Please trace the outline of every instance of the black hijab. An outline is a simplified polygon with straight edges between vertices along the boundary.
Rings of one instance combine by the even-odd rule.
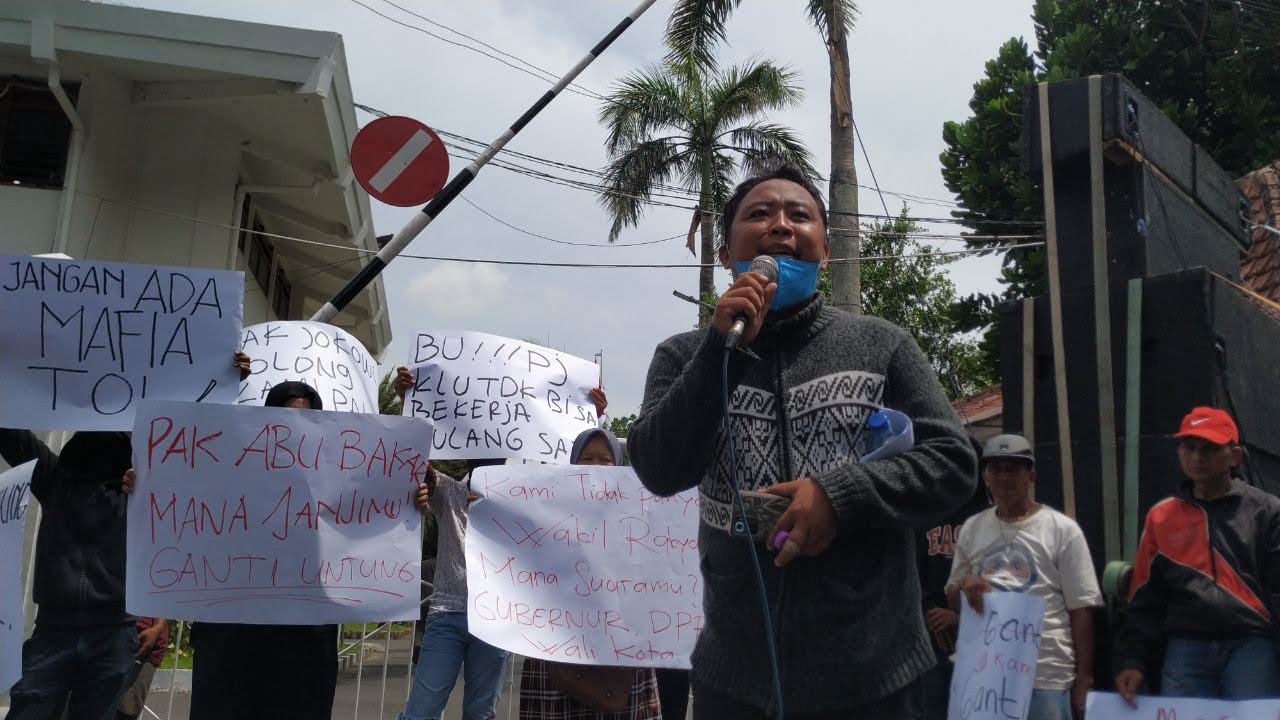
[[[306,383],[297,381],[288,381],[274,385],[269,392],[265,401],[266,407],[285,407],[293,400],[299,398],[307,399],[313,410],[323,410],[322,400],[316,390]]]

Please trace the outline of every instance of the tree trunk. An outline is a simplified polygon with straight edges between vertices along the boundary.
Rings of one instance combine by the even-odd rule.
[[[851,111],[851,100],[846,21],[841,10],[841,3],[831,0],[825,0],[827,36],[830,74],[830,127],[831,169],[829,181],[829,211],[828,227],[831,232],[831,260],[860,257],[860,244],[858,236],[858,193],[855,160],[855,143]],[[830,273],[833,305],[854,313],[861,312],[859,264],[853,262],[832,264]]]
[[[712,181],[710,181],[710,160],[703,163],[703,187],[699,193],[699,207],[703,216],[703,244],[700,263],[704,265],[698,272],[698,300],[706,300],[710,293],[716,292],[716,269],[713,264],[716,263],[716,216],[712,207]],[[712,311],[700,304],[698,310],[698,328],[704,328],[712,322]]]
[[[703,197],[707,199],[700,203],[703,210],[701,214],[701,257],[700,262],[705,266],[700,269],[698,299],[706,302],[710,294],[714,292],[714,267],[709,265],[717,262],[717,255],[715,251],[714,234],[715,217],[710,210],[709,188],[704,188]],[[704,327],[710,324],[712,311],[704,306],[699,304],[699,327]]]

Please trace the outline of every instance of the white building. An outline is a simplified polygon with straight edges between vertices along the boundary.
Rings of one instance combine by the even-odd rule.
[[[0,3],[0,254],[64,253],[74,258],[245,270],[244,323],[307,318],[350,279],[376,245],[368,196],[352,178],[348,153],[357,128],[342,39],[340,35],[71,0],[5,0]],[[376,280],[334,320],[378,356],[392,339],[383,284]],[[24,557],[30,557],[39,509],[29,514]],[[28,630],[32,615],[29,580],[25,578]],[[0,688],[0,711],[7,705],[7,688]],[[49,440],[56,448],[65,435],[57,433]]]
[[[14,254],[63,253],[77,258],[245,270],[244,323],[309,317],[358,270],[365,256],[354,249],[377,250],[368,196],[352,178],[348,154],[357,126],[341,35],[70,0],[7,0],[0,4],[0,252]],[[383,285],[376,281],[335,320],[379,356],[391,339]],[[272,234],[307,239],[336,248],[276,238]]]

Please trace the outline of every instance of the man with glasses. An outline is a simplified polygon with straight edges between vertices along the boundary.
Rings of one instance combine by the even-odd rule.
[[[1187,697],[1257,698],[1280,695],[1280,669],[1276,657],[1277,626],[1273,615],[1280,607],[1280,499],[1232,477],[1243,456],[1236,424],[1225,411],[1199,406],[1184,417],[1176,437],[1178,462],[1187,480],[1177,494],[1156,504],[1148,511],[1130,590],[1130,598],[1117,641],[1117,689],[1128,702],[1155,669],[1161,641],[1167,641],[1160,686],[1161,695]]]

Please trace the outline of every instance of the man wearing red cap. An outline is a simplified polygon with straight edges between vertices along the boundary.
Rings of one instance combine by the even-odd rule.
[[[1280,610],[1280,499],[1232,477],[1243,456],[1236,424],[1224,410],[1198,406],[1183,419],[1176,437],[1179,465],[1189,480],[1176,495],[1153,506],[1147,515],[1130,588],[1130,598],[1118,636],[1116,688],[1129,703],[1154,668],[1161,641],[1167,642],[1160,687],[1162,695],[1188,697],[1258,698],[1280,695],[1280,668],[1276,656],[1277,625],[1273,614]]]

